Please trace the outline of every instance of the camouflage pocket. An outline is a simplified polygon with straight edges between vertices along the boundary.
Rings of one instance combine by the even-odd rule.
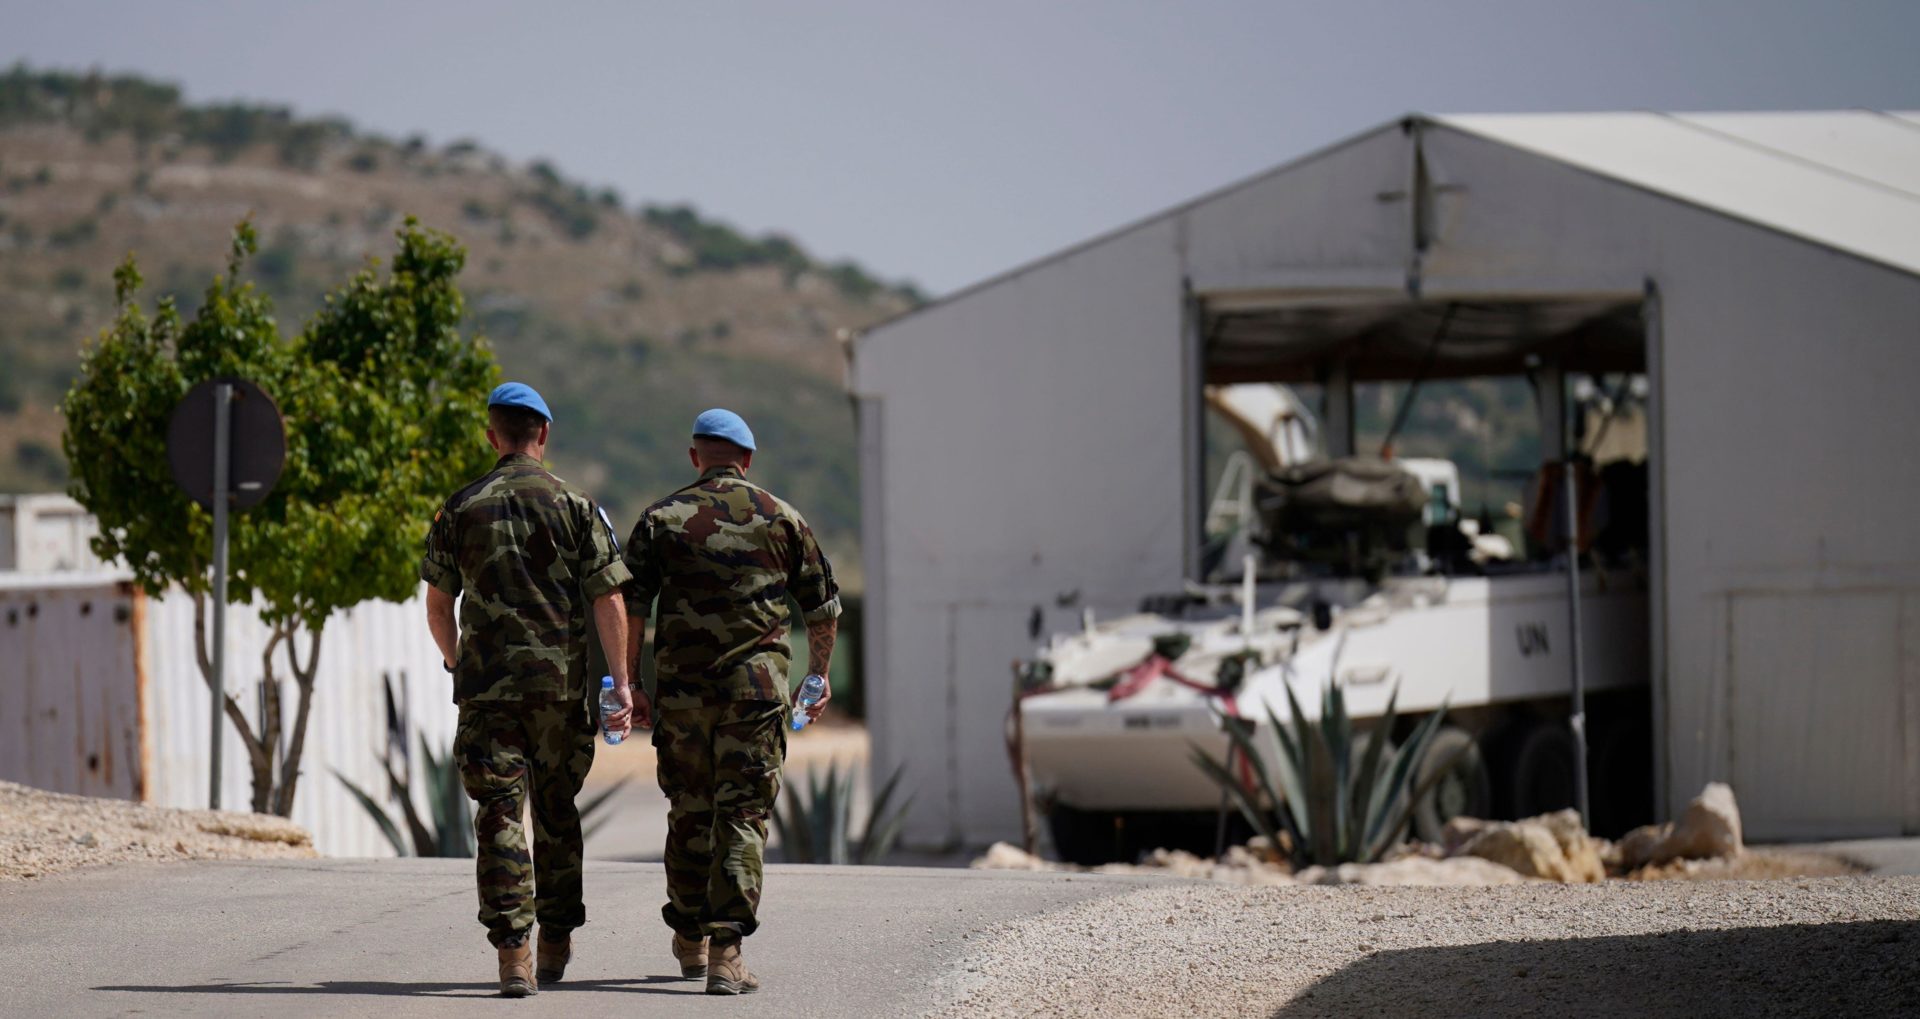
[[[507,713],[488,707],[465,705],[460,710],[455,733],[454,748],[463,787],[471,798],[478,800],[512,790],[524,779],[527,767],[527,745],[523,727]],[[507,705],[511,710],[519,705]]]

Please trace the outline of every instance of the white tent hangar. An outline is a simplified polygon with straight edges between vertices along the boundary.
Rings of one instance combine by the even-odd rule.
[[[1354,378],[1389,376],[1421,353],[1443,305],[1466,302],[1440,372],[1507,372],[1527,349],[1577,352],[1588,370],[1645,370],[1650,382],[1651,662],[1657,796],[1664,811],[1715,779],[1733,782],[1755,839],[1920,832],[1920,472],[1920,158],[1920,113],[1824,113],[1412,116],[973,287],[858,338],[850,378],[859,414],[871,717],[877,773],[904,765],[916,799],[906,838],[917,845],[977,843],[1018,833],[1017,806],[1003,742],[1011,660],[1030,654],[1029,616],[1042,605],[1049,630],[1072,625],[1055,600],[1068,591],[1105,616],[1133,610],[1143,595],[1177,589],[1194,570],[1202,520],[1202,383],[1325,378],[1331,363]]]

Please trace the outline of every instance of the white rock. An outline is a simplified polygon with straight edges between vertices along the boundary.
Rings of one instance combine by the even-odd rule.
[[[1632,871],[1648,864],[1661,852],[1672,832],[1673,823],[1667,822],[1642,826],[1629,832],[1613,845],[1606,861],[1610,867],[1622,871]]]
[[[1742,827],[1736,800],[1730,786],[1718,782],[1710,784],[1690,802],[1677,821],[1634,829],[1613,846],[1609,862],[1616,870],[1631,872],[1647,866],[1661,866],[1677,860],[1704,860],[1736,857],[1743,852]]]
[[[1524,883],[1528,879],[1512,869],[1479,857],[1463,856],[1439,860],[1418,856],[1410,856],[1389,863],[1371,864],[1342,864],[1335,867],[1310,867],[1298,873],[1293,880],[1300,884],[1329,885],[1377,885],[1480,886]]]
[[[1004,842],[996,842],[990,847],[985,855],[972,861],[968,866],[972,869],[1041,871],[1058,869],[1062,866],[1025,852],[1020,848]]]
[[[1451,826],[1446,840],[1455,847],[1450,850],[1451,857],[1479,857],[1512,869],[1524,876],[1566,883],[1592,883],[1604,880],[1606,871],[1600,855],[1600,844],[1586,833],[1577,812],[1570,809],[1513,822],[1491,822],[1475,821]]]
[[[1455,858],[1477,857],[1511,869],[1524,876],[1563,882],[1569,880],[1570,872],[1559,844],[1552,833],[1542,825],[1522,822],[1496,822],[1485,827],[1461,846]]]
[[[1676,822],[1664,848],[1668,859],[1707,859],[1740,855],[1743,850],[1741,818],[1733,792],[1728,784],[1716,782],[1708,784],[1700,795],[1690,802],[1681,816]]]
[[[1601,843],[1587,833],[1577,810],[1567,809],[1540,816],[1529,820],[1546,828],[1553,836],[1560,849],[1566,865],[1566,881],[1573,883],[1596,883],[1606,880],[1606,870],[1601,858]]]
[[[1443,855],[1450,856],[1455,855],[1462,846],[1476,835],[1494,822],[1487,820],[1461,815],[1447,820],[1442,832],[1441,843]]]

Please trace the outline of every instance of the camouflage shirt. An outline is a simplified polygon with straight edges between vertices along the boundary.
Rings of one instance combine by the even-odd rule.
[[[462,595],[458,657],[454,665],[454,701],[552,701],[577,699],[586,696],[587,619],[592,601],[613,591],[629,579],[609,521],[593,501],[544,469],[539,461],[526,454],[510,454],[500,459],[493,470],[449,498],[428,529],[421,579],[452,596]]]
[[[642,515],[628,542],[624,557],[633,577],[625,593],[628,613],[642,618],[659,595],[658,628],[655,638],[656,700],[662,710],[702,707],[744,700],[785,701],[791,656],[787,638],[790,594],[809,623],[839,616],[841,606],[831,568],[806,522],[793,507],[744,479],[739,469],[730,466],[707,469],[699,481],[654,504]]]

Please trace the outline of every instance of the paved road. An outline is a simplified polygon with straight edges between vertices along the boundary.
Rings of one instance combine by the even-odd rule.
[[[1920,876],[1920,838],[1906,837],[1854,840],[1790,846],[1786,848],[1825,852],[1840,856],[1866,868],[1871,873],[1884,876]]]
[[[519,1003],[493,999],[495,961],[477,922],[469,861],[330,860],[175,864],[115,868],[0,886],[0,1014],[27,1016],[378,1016],[389,1019],[513,1010],[514,1015],[714,1015],[847,1016],[915,1014],[938,999],[941,987],[966,976],[949,970],[981,931],[1015,918],[1134,890],[1160,879],[901,868],[770,867],[762,932],[749,941],[749,960],[768,986],[752,999],[706,998],[701,983],[677,979],[656,907],[665,898],[658,864],[591,863],[587,883],[591,923],[576,935],[576,959],[567,981]]]

